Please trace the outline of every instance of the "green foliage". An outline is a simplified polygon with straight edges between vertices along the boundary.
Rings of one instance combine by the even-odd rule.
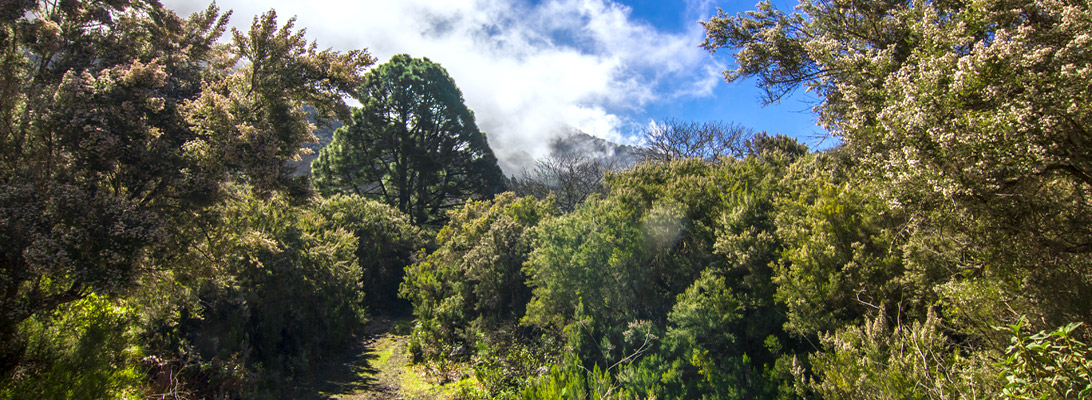
[[[362,279],[365,301],[370,309],[386,312],[402,312],[407,308],[398,298],[398,287],[402,283],[405,267],[413,263],[413,256],[425,243],[424,233],[409,223],[408,217],[390,206],[355,195],[335,195],[317,201],[313,206],[314,212],[326,219],[328,225],[351,232],[357,238],[356,253],[357,261],[362,270]]]
[[[211,209],[204,223],[194,227],[193,245],[175,261],[190,269],[150,281],[142,302],[167,301],[167,306],[147,307],[144,342],[148,342],[153,376],[172,378],[154,381],[153,390],[160,393],[187,392],[200,396],[235,396],[277,386],[307,372],[329,352],[344,349],[364,321],[360,269],[357,263],[357,238],[336,221],[327,219],[319,212],[290,205],[283,194],[264,199],[254,196],[248,188],[236,189],[234,199]]]
[[[792,397],[791,355],[801,344],[783,331],[785,309],[774,302],[773,264],[779,259],[782,245],[774,224],[785,166],[753,158],[744,161],[725,159],[714,165],[694,159],[660,164],[647,163],[609,177],[610,196],[589,201],[573,212],[538,227],[538,243],[527,265],[535,295],[523,322],[564,332],[569,344],[566,350],[578,355],[589,370],[598,366],[614,377],[621,388],[659,398],[715,398]]]
[[[1011,335],[1011,343],[1001,364],[1002,372],[1001,376],[1004,381],[1003,397],[1014,399],[1066,399],[1087,398],[1092,395],[1092,347],[1077,340],[1078,330],[1083,324],[1072,323],[1050,332],[1044,331],[1028,336],[1024,329],[1025,319],[1001,329]]]
[[[499,193],[505,180],[450,75],[432,61],[401,55],[365,74],[373,59],[364,51],[323,51],[271,11],[220,43],[228,18],[214,6],[183,20],[155,1],[18,1],[0,7],[0,398],[211,397],[268,397],[313,371],[319,360],[351,343],[369,310],[399,312],[398,296],[410,303],[417,321],[408,345],[416,360],[475,374],[458,385],[467,397],[610,399],[634,398],[1055,399],[1092,397],[1092,352],[1085,327],[1092,312],[1092,128],[1092,12],[1087,2],[1014,0],[951,2],[805,0],[791,13],[763,1],[757,11],[733,16],[722,12],[705,23],[707,49],[733,48],[736,62],[727,79],[757,78],[772,103],[802,85],[819,97],[819,121],[845,144],[817,155],[787,136],[753,135],[733,126],[671,124],[649,135],[654,161],[618,173],[579,163],[553,166],[539,191],[558,190],[560,203]],[[316,127],[351,118],[314,162],[316,188],[331,197],[308,200],[310,186],[291,166]],[[430,249],[419,226],[444,224]],[[362,106],[350,113],[343,96],[357,96]]]
[[[363,69],[376,61],[364,50],[354,50],[344,53],[328,50],[318,51],[315,43],[307,43],[302,30],[293,30],[295,19],[291,18],[283,25],[278,25],[276,12],[272,10],[254,18],[249,31],[243,32],[233,29],[230,52],[214,66],[200,96],[187,104],[188,111],[187,120],[200,135],[185,146],[200,152],[219,152],[220,162],[244,172],[256,189],[285,188],[297,191],[305,191],[304,182],[292,176],[294,167],[287,162],[298,158],[302,144],[316,141],[310,120],[327,126],[332,118],[343,119],[349,118],[349,109],[342,100],[342,96],[357,94],[357,88],[363,81]]]
[[[476,339],[475,331],[513,324],[523,313],[530,296],[522,268],[531,250],[530,229],[558,212],[552,203],[528,197],[518,198],[510,193],[504,193],[489,201],[471,201],[452,215],[448,224],[436,236],[437,249],[419,262],[408,267],[400,294],[413,304],[418,325],[414,330],[411,346],[416,355],[428,359],[448,356],[459,347],[463,357],[470,355],[468,348]]]
[[[571,399],[603,400],[612,399],[626,399],[633,398],[632,394],[620,387],[613,381],[609,372],[601,369],[597,366],[591,369],[584,368],[579,359],[573,358],[561,364],[552,367],[549,372],[530,385],[519,396],[524,400]]]
[[[860,166],[883,184],[877,192],[889,203],[907,211],[918,229],[936,232],[968,249],[948,256],[963,271],[991,266],[1001,280],[1022,282],[1004,296],[1018,299],[1036,319],[1053,325],[1075,320],[1088,322],[1092,277],[1089,266],[1090,204],[1088,195],[1092,180],[1088,137],[1092,92],[1085,83],[1092,75],[1088,65],[1092,44],[1087,38],[1092,12],[1087,3],[1062,1],[879,2],[803,1],[796,12],[786,13],[763,1],[755,12],[733,16],[722,13],[706,22],[706,49],[732,48],[738,67],[725,75],[731,80],[755,76],[772,101],[797,87],[806,87],[820,97],[819,120],[863,161]],[[1072,301],[1051,300],[1063,291]]]
[[[472,366],[474,374],[482,389],[474,398],[493,399],[517,399],[522,391],[536,380],[538,375],[559,363],[555,351],[551,351],[548,342],[532,341],[520,336],[508,334],[495,334],[490,336],[480,335],[477,345],[477,352],[474,356],[475,361]]]
[[[884,314],[868,319],[860,326],[851,326],[833,333],[820,336],[824,350],[811,356],[814,378],[810,380],[801,372],[796,372],[799,378],[810,383],[809,388],[822,397],[833,399],[957,399],[994,398],[999,396],[996,375],[989,362],[989,353],[962,352],[942,331],[940,318],[930,311],[925,321],[916,321],[908,325],[898,324],[891,328]]]
[[[674,297],[686,289],[703,269],[712,264],[722,264],[723,260],[712,254],[715,240],[716,218],[721,212],[720,194],[725,182],[719,178],[720,169],[697,158],[668,163],[644,163],[628,171],[608,176],[608,184],[611,189],[611,199],[619,201],[623,207],[632,210],[640,220],[637,226],[641,229],[650,258],[648,280],[654,283],[652,289],[657,297],[648,303],[660,305],[652,312],[662,319],[670,309],[670,304]]]
[[[783,169],[770,163],[762,162],[756,157],[752,157],[743,162],[726,164],[722,172],[724,184],[721,199],[724,209],[716,222],[715,253],[723,258],[724,267],[716,272],[725,277],[744,306],[742,310],[743,318],[748,321],[742,339],[745,347],[753,349],[760,348],[769,335],[779,335],[783,330],[786,312],[785,307],[774,300],[777,287],[773,281],[774,267],[778,262],[784,248],[783,240],[778,234],[775,222],[779,209],[781,195],[790,189],[781,184],[792,185],[792,182],[782,182]],[[752,351],[751,357],[759,356]]]
[[[721,262],[710,264],[676,300],[668,318],[669,323],[659,352],[644,358],[638,366],[623,371],[620,379],[629,385],[660,398],[790,398],[792,393],[787,364],[792,358],[782,353],[796,347],[784,348],[781,343],[795,343],[782,331],[786,310],[774,301],[773,265],[778,259],[782,246],[774,225],[780,181],[779,167],[751,158],[745,161],[724,161],[714,173],[714,186],[724,193],[718,198],[723,211],[713,224],[716,228],[715,251]]]
[[[0,374],[6,377],[21,361],[22,347],[15,329],[26,319],[95,292],[112,294],[130,285],[148,247],[162,242],[169,215],[162,215],[166,208],[190,209],[214,188],[200,186],[205,171],[194,168],[190,177],[181,172],[198,165],[186,156],[181,144],[195,136],[181,122],[181,104],[198,92],[186,79],[201,73],[189,60],[208,60],[208,49],[225,25],[212,10],[195,18],[188,24],[151,2],[133,2],[131,14],[102,0],[61,5],[45,1],[14,3],[10,16],[0,21],[0,143],[0,213],[4,222],[0,227],[4,258],[0,278]],[[151,42],[146,39],[154,34],[175,39]],[[175,58],[163,57],[182,47]],[[146,45],[133,47],[130,41]]]
[[[136,319],[135,311],[127,301],[91,295],[82,299],[62,305],[50,313],[33,317],[23,322],[19,328],[27,345],[26,356],[27,360],[16,373],[16,379],[0,385],[0,398],[92,399],[111,398],[140,398],[145,376],[139,360],[143,356],[141,347],[132,344]]]
[[[417,225],[442,223],[448,210],[469,198],[488,198],[504,189],[504,179],[483,133],[478,130],[472,112],[464,105],[462,95],[453,80],[441,66],[427,59],[416,59],[402,53],[367,73],[358,97],[362,105],[354,111],[350,122],[336,131],[333,142],[323,150],[313,165],[315,184],[323,193],[346,192],[374,197],[401,210]]]
[[[872,310],[895,306],[897,302],[913,300],[902,294],[904,288],[899,279],[905,270],[893,229],[899,221],[890,221],[883,203],[865,189],[852,186],[848,183],[833,182],[819,173],[798,183],[795,198],[786,199],[776,220],[778,235],[787,243],[775,270],[774,280],[777,284],[777,299],[787,306],[787,330],[802,335],[810,335],[835,329],[845,324],[858,322],[863,315]]]
[[[214,6],[183,20],[155,1],[5,2],[0,23],[0,191],[0,235],[4,266],[0,274],[0,374],[5,380],[23,361],[24,346],[17,329],[21,322],[93,293],[108,295],[123,293],[147,272],[189,245],[178,234],[189,230],[202,213],[222,198],[221,183],[231,180],[249,182],[255,191],[305,192],[304,182],[290,177],[287,162],[296,156],[302,143],[312,138],[303,105],[316,108],[321,122],[348,110],[340,98],[360,84],[361,69],[373,61],[364,51],[318,51],[291,28],[291,22],[279,27],[272,11],[256,19],[248,34],[237,32],[228,47],[215,44],[226,29],[228,16]]]
[[[645,163],[625,172],[611,175],[608,182],[611,188],[611,197],[640,215],[640,225],[646,244],[652,256],[650,266],[658,300],[662,298],[662,305],[654,313],[660,318],[666,317],[676,296],[686,290],[707,267],[725,272],[732,268],[733,261],[715,253],[719,236],[723,233],[724,213],[735,206],[736,194],[749,192],[751,187],[766,177],[765,167],[754,162],[744,163],[737,160],[725,159],[715,164],[690,159],[667,163]],[[774,195],[770,192],[758,196]]]
[[[781,134],[769,135],[764,132],[761,132],[753,135],[745,141],[743,147],[745,148],[748,155],[756,157],[767,163],[776,163],[783,166],[790,164],[799,158],[804,156],[808,153],[808,149],[806,145],[798,143],[795,139]]]
[[[655,303],[648,302],[652,294],[649,253],[640,223],[634,211],[614,200],[590,200],[572,213],[550,220],[535,229],[536,246],[527,261],[525,269],[528,276],[528,284],[533,287],[533,297],[527,307],[524,323],[560,330],[571,322],[578,305],[582,303],[586,314],[597,324],[609,324],[646,316],[650,307],[656,307]]]
[[[723,277],[717,276],[710,270],[706,270],[685,293],[680,294],[668,318],[671,325],[663,338],[662,350],[658,356],[645,358],[639,366],[641,370],[631,372],[636,385],[660,398],[753,398],[758,393],[748,393],[745,373],[751,372],[740,370],[750,363],[735,335],[741,331],[741,302],[731,291]]]
[[[1015,1],[998,2],[804,1],[789,14],[763,1],[757,11],[733,16],[721,13],[706,22],[706,49],[731,48],[738,66],[725,74],[729,80],[755,76],[771,102],[801,86],[820,96],[819,122],[844,140],[845,150],[858,159],[862,176],[852,178],[843,191],[837,182],[809,203],[844,213],[831,219],[790,206],[777,222],[790,244],[781,267],[779,295],[790,308],[791,328],[798,331],[843,331],[844,339],[867,336],[848,325],[873,308],[886,316],[922,321],[924,310],[939,304],[947,331],[934,342],[937,359],[957,366],[970,359],[975,366],[1008,352],[1007,366],[1015,367],[1019,346],[1004,350],[1003,338],[989,326],[1011,324],[1021,314],[1038,329],[1076,321],[1088,324],[1092,278],[1089,266],[1090,171],[1088,129],[1091,70],[1087,68],[1092,42],[1088,40],[1092,10],[1087,3],[1062,1]],[[910,391],[938,399],[998,392],[992,380],[935,382],[905,363],[902,368],[864,378],[846,376],[847,383],[828,395],[901,397]],[[1060,396],[1049,385],[1070,379],[1060,369],[1006,373],[1012,379],[1027,379],[1007,389],[1022,396]],[[851,372],[852,348],[868,353],[869,343],[850,340],[841,351],[848,355],[830,370]],[[910,336],[901,325],[885,340],[904,343]],[[869,358],[899,360],[900,355],[879,348]]]

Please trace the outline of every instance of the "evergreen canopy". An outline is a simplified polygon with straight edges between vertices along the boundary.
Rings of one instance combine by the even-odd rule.
[[[413,224],[431,224],[443,221],[446,209],[460,205],[469,197],[489,197],[503,189],[503,176],[483,133],[478,130],[472,112],[465,106],[461,93],[444,68],[426,58],[415,58],[402,54],[369,72],[360,91],[361,107],[355,110],[351,121],[336,132],[333,142],[323,150],[313,166],[316,187],[323,193],[344,192],[370,196],[380,199],[409,215]]]

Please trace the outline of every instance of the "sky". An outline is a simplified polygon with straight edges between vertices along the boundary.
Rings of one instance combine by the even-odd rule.
[[[400,52],[427,58],[442,65],[454,79],[501,162],[518,151],[541,157],[551,139],[574,129],[618,143],[639,144],[642,130],[667,119],[736,123],[755,130],[791,135],[817,149],[834,143],[816,123],[812,108],[817,101],[801,93],[764,108],[753,81],[725,83],[722,72],[732,64],[731,51],[720,51],[714,55],[698,47],[705,35],[698,21],[706,20],[720,8],[732,14],[754,9],[754,1],[655,0],[219,0],[218,7],[233,10],[231,24],[241,30],[248,28],[254,16],[274,8],[282,22],[296,15],[296,28],[306,28],[308,37],[321,47],[343,50],[365,48],[382,63]],[[209,0],[164,0],[164,4],[183,16],[207,7]],[[782,9],[792,8],[787,0],[773,2]]]

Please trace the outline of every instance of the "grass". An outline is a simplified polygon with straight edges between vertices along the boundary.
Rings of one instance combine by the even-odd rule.
[[[454,381],[440,382],[440,379],[423,366],[412,364],[405,346],[408,340],[409,322],[394,324],[388,332],[377,337],[371,345],[371,351],[374,356],[370,362],[372,369],[376,371],[371,378],[375,380],[377,385],[386,389],[385,393],[407,400],[454,400],[460,398],[462,394],[475,391],[479,386],[477,379],[468,374],[457,374],[460,378]],[[470,370],[465,366],[455,366],[456,370]],[[376,395],[370,398],[383,398]]]

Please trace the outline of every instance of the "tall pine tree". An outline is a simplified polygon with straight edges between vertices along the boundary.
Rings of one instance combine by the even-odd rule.
[[[445,210],[460,205],[468,198],[487,198],[503,189],[503,176],[484,134],[479,131],[472,112],[465,106],[461,93],[444,68],[426,58],[418,59],[403,54],[394,56],[389,62],[369,71],[360,92],[361,107],[354,111],[351,121],[336,132],[333,142],[323,150],[313,165],[316,186],[322,193],[345,192],[376,197],[406,213],[414,224],[435,224],[445,220]]]

